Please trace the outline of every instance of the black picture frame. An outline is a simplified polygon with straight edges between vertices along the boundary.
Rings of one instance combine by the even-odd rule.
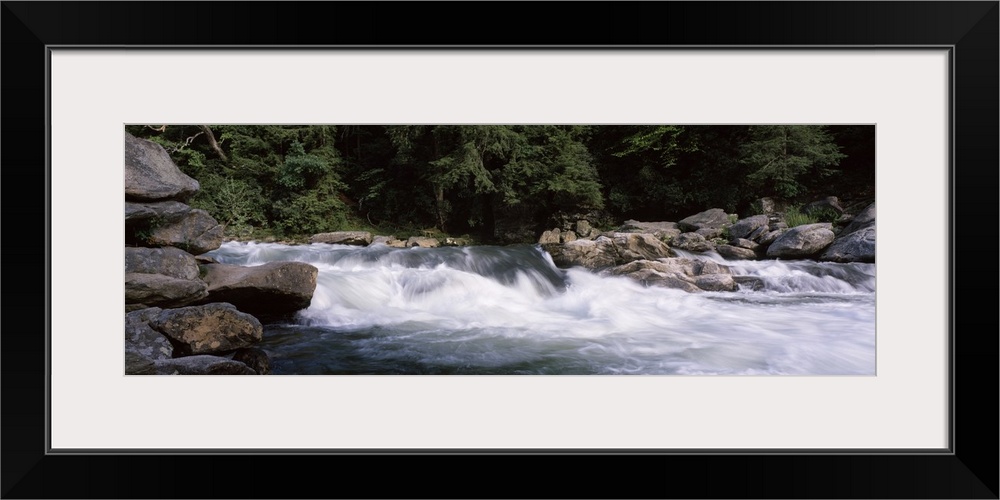
[[[3,125],[4,221],[8,240],[1,250],[8,267],[36,270],[27,276],[9,275],[4,310],[2,345],[2,494],[4,498],[417,498],[422,497],[603,498],[998,498],[997,314],[997,261],[993,258],[998,202],[999,2],[554,2],[544,7],[536,2],[2,2],[2,8]],[[47,336],[49,263],[47,177],[47,46],[122,46],[480,46],[703,47],[951,47],[953,107],[951,294],[951,450],[932,454],[803,453],[777,454],[699,453],[687,454],[482,452],[443,453],[275,454],[47,454]],[[80,318],[81,331],[99,329]],[[381,481],[364,480],[372,470]]]

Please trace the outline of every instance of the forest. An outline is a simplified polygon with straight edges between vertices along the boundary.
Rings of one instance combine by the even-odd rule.
[[[137,124],[125,126],[128,133],[162,144],[182,171],[197,180],[202,188],[188,203],[206,210],[225,226],[227,236],[236,239],[295,239],[317,233],[344,230],[365,230],[402,237],[422,233],[462,235],[478,243],[501,244],[535,242],[541,232],[562,220],[588,219],[598,227],[612,227],[626,219],[675,221],[708,208],[718,207],[742,217],[757,213],[756,201],[767,196],[793,208],[827,196],[838,196],[845,207],[875,200],[875,125],[230,125]]]

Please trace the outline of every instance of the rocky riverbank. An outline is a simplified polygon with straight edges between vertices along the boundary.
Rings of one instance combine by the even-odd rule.
[[[267,353],[253,346],[262,340],[263,327],[261,322],[285,317],[308,306],[316,287],[317,267],[292,261],[261,266],[232,266],[215,263],[199,255],[219,248],[223,241],[223,227],[205,211],[192,208],[184,202],[199,190],[199,183],[181,172],[160,145],[125,133],[125,262],[124,266],[125,312],[125,374],[269,374],[270,364]]]
[[[542,232],[538,242],[559,268],[582,267],[604,275],[626,276],[648,285],[676,288],[690,292],[711,291],[736,291],[740,285],[755,287],[756,283],[733,275],[725,264],[716,261],[684,257],[688,254],[716,254],[725,260],[804,259],[839,263],[875,261],[875,202],[870,203],[857,214],[845,213],[838,198],[832,196],[806,205],[803,210],[837,215],[835,222],[810,223],[789,227],[790,211],[776,211],[774,201],[765,198],[758,203],[767,212],[742,218],[715,207],[675,222],[669,221],[647,222],[630,220],[610,231],[601,231],[584,219]],[[382,244],[397,248],[418,247],[461,246],[467,242],[451,238],[413,237],[405,240],[358,231],[341,231],[314,235],[310,242],[365,246]]]

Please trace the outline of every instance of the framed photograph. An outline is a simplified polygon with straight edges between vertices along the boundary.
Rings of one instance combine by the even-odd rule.
[[[594,27],[582,36],[552,13],[520,4],[455,4],[407,3],[144,3],[4,2],[4,165],[8,174],[8,236],[21,234],[8,247],[8,263],[44,259],[45,278],[36,293],[10,294],[4,348],[3,497],[303,497],[318,488],[333,497],[499,496],[778,498],[997,497],[997,314],[974,298],[996,298],[994,259],[975,259],[995,224],[998,168],[998,2],[574,3],[572,18]],[[422,126],[461,137],[473,125],[515,135],[538,157],[562,154],[556,143],[585,148],[572,126],[589,126],[591,136],[646,148],[646,132],[688,134],[716,148],[730,132],[743,149],[767,142],[766,133],[870,132],[879,218],[876,262],[846,271],[817,270],[815,278],[851,284],[851,300],[797,295],[794,309],[752,299],[696,299],[603,281],[557,310],[506,292],[567,285],[519,247],[462,257],[480,272],[459,294],[437,293],[439,316],[464,336],[460,344],[364,318],[404,314],[405,325],[428,320],[427,308],[340,308],[343,302],[373,300],[347,288],[323,260],[317,292],[332,304],[302,321],[312,329],[270,329],[281,363],[270,377],[132,376],[122,358],[123,248],[158,236],[141,228],[122,235],[123,148],[133,133],[169,145],[191,135],[241,141],[236,126],[355,126],[355,136],[419,134]],[[560,346],[587,355],[561,359],[550,342],[524,359],[550,359],[552,365],[496,361],[526,328],[508,326],[515,315],[550,334],[583,328],[566,311],[602,306],[607,321],[660,313],[664,302],[677,302],[674,325],[699,335],[678,359],[661,344],[633,342],[633,337]],[[479,199],[408,194],[400,188],[391,197],[466,233],[496,222]],[[208,172],[244,200],[299,219],[296,228],[315,229],[307,217],[315,203],[256,191],[237,176]],[[617,203],[669,200],[674,176],[639,184],[607,169],[602,180],[635,186],[618,194]],[[359,477],[374,466],[394,474],[385,484],[330,486],[328,478],[301,478],[307,464]],[[764,341],[725,345],[732,329],[765,337],[821,335],[825,343],[782,344],[782,363],[764,354]],[[317,182],[309,167],[324,158],[320,145],[294,142],[300,164],[278,180],[300,190]],[[409,277],[401,263],[364,275],[373,288],[376,272],[425,291],[456,280],[426,273]],[[428,484],[427,463],[484,484],[480,493]],[[250,264],[244,248],[234,244],[210,254],[218,266]],[[481,267],[504,258],[537,272],[508,276]],[[529,487],[564,464],[588,475]],[[394,343],[311,343],[305,336],[391,339]],[[354,364],[316,366],[316,350],[335,349]],[[608,359],[590,351],[611,346],[622,356],[598,371],[579,367]],[[12,312],[45,319],[43,325],[13,328]],[[443,169],[463,159],[429,155],[424,168]],[[499,327],[478,312],[503,303],[504,321]],[[585,173],[573,178],[572,196],[585,196]],[[503,35],[505,23],[527,36],[525,45]],[[247,216],[222,222],[235,229],[257,223]],[[806,182],[800,177],[772,174],[765,182]],[[507,196],[536,196],[510,183]],[[494,281],[523,284],[491,293]],[[636,330],[664,327],[659,322],[637,321]],[[562,231],[590,234],[574,220]],[[364,178],[384,189],[367,163]],[[269,252],[300,251],[277,241]],[[398,368],[371,369],[373,358]],[[608,335],[597,328],[571,338]],[[621,483],[635,470],[655,471]],[[485,302],[462,302],[474,292]],[[720,233],[718,244],[738,247]]]

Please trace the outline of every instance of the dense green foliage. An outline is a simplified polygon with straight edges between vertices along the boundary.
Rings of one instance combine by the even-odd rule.
[[[365,228],[405,234],[423,230],[475,235],[480,241],[530,241],[560,217],[586,216],[592,220],[676,220],[711,207],[749,215],[753,201],[765,196],[800,204],[833,194],[842,198],[874,196],[874,126],[781,125],[757,126],[659,125],[351,125],[325,126],[261,125],[197,125],[141,126],[127,126],[129,133],[161,143],[185,173],[200,181],[202,189],[189,203],[212,213],[235,236],[271,235],[296,236],[328,231]]]

